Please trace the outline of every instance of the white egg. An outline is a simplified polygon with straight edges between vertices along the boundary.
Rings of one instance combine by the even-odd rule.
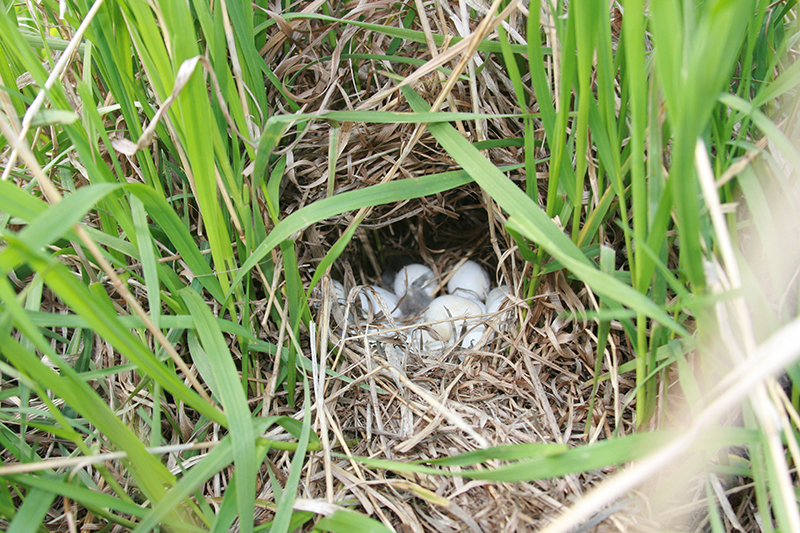
[[[338,303],[343,306],[346,304],[346,296],[343,284],[336,280],[331,280],[337,299]]]
[[[401,318],[402,313],[398,307],[398,297],[391,292],[381,287],[371,286],[364,286],[359,293],[360,303],[361,307],[365,314],[369,314],[376,315],[383,314],[383,308],[388,309],[394,319]]]
[[[486,327],[484,324],[478,324],[467,331],[462,340],[461,347],[467,349],[473,348],[477,349],[482,345],[481,340],[484,334]],[[492,331],[488,337],[491,338]]]
[[[492,315],[487,319],[494,323],[493,329],[489,333],[487,337],[487,342],[493,338],[495,333],[494,328],[505,331],[507,327],[507,322],[513,313],[510,309],[506,309],[499,313],[498,312],[509,303],[509,290],[507,285],[502,285],[491,290],[487,296],[486,303],[487,314]]]
[[[497,312],[503,304],[508,301],[509,290],[507,285],[502,285],[491,290],[488,294],[486,300],[486,309],[489,314]]]
[[[420,264],[410,264],[405,266],[397,272],[393,285],[394,291],[398,298],[402,298],[405,295],[409,288],[414,289],[423,289],[430,297],[436,289],[433,271],[427,266]]]
[[[476,298],[482,302],[485,301],[490,285],[490,280],[488,275],[482,267],[474,261],[468,260],[456,270],[448,282],[448,292],[452,295],[461,296],[467,298]]]
[[[444,350],[450,345],[449,341],[443,339],[433,330],[423,326],[414,328],[410,331],[409,338],[409,345],[413,350],[430,354],[434,352],[440,352]]]
[[[433,300],[423,315],[424,323],[432,323],[428,326],[443,340],[449,341],[456,335],[460,335],[459,331],[464,325],[468,325],[476,321],[468,319],[484,314],[484,305],[474,300],[455,295],[444,295]]]
[[[370,324],[365,328],[364,333],[368,336],[369,340],[378,340],[377,335],[382,333],[387,334],[393,329],[390,324],[384,320],[379,320],[371,324]]]

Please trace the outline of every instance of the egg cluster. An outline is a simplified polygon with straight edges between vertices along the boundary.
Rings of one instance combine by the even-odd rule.
[[[356,302],[364,316],[383,318],[379,323],[385,321],[388,316],[395,320],[409,321],[417,327],[412,328],[409,335],[412,345],[426,351],[442,350],[459,343],[462,348],[479,348],[482,340],[491,339],[492,332],[484,336],[486,329],[485,318],[496,313],[507,299],[508,289],[505,285],[491,289],[490,277],[478,263],[468,260],[459,266],[452,274],[447,284],[447,294],[433,298],[439,286],[434,273],[428,266],[420,264],[409,264],[403,267],[390,279],[393,291],[377,286],[367,286],[362,289]],[[339,282],[334,281],[340,303],[344,304],[346,300],[343,287]]]

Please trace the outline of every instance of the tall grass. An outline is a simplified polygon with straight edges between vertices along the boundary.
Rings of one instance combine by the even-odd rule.
[[[735,315],[740,358],[720,358],[711,366],[746,365],[763,342],[797,317],[794,259],[781,254],[780,225],[767,189],[792,199],[796,183],[779,168],[783,160],[800,169],[800,154],[792,143],[800,73],[794,60],[797,18],[795,2],[739,1],[625,3],[621,29],[611,26],[607,1],[504,3],[496,11],[524,20],[524,42],[516,42],[498,19],[486,19],[487,36],[450,42],[503,64],[518,110],[528,178],[522,190],[450,123],[486,118],[472,113],[440,113],[408,83],[396,91],[411,107],[407,115],[368,110],[307,114],[262,56],[285,45],[286,33],[312,19],[325,23],[326,42],[353,61],[346,39],[356,27],[396,41],[392,55],[372,57],[387,65],[421,60],[402,57],[402,41],[444,43],[444,37],[415,30],[421,14],[401,4],[401,24],[363,22],[336,3],[314,3],[306,13],[287,3],[278,14],[264,2],[72,2],[61,17],[58,3],[48,0],[34,6],[6,3],[0,13],[0,57],[2,146],[0,282],[0,370],[3,375],[0,441],[5,449],[0,514],[14,531],[40,530],[58,498],[65,514],[76,504],[107,523],[143,532],[162,525],[178,531],[228,530],[236,519],[242,531],[254,531],[253,511],[258,504],[274,510],[270,531],[286,531],[314,520],[321,531],[379,531],[389,527],[338,502],[302,506],[295,501],[307,454],[325,443],[312,430],[310,374],[314,365],[303,338],[312,322],[309,294],[294,251],[297,232],[335,215],[438,193],[475,181],[505,212],[508,230],[531,265],[526,294],[535,296],[542,270],[557,265],[599,297],[596,380],[600,379],[611,321],[620,321],[637,358],[622,370],[635,370],[637,433],[570,450],[560,445],[491,449],[439,461],[431,466],[359,458],[366,467],[448,475],[447,466],[474,466],[492,460],[514,461],[506,467],[462,469],[462,477],[508,482],[563,476],[638,459],[676,436],[659,428],[659,393],[673,368],[684,395],[701,402],[695,414],[719,405],[701,396],[713,386],[692,374],[688,361],[698,353],[712,360],[714,341],[726,333],[725,308]],[[332,155],[336,154],[336,127],[348,122],[421,124],[463,170],[384,183],[324,198],[286,216],[279,191],[287,159],[275,150],[314,120],[332,127]],[[795,462],[797,423],[782,406],[777,429],[769,417],[778,389],[752,381],[728,402],[753,394],[743,413],[746,430],[717,430],[716,438],[679,441],[710,455],[725,446],[748,445],[758,508],[766,531],[800,528],[788,465]],[[721,206],[743,201],[768,254],[768,290],[753,281],[759,274],[735,248],[733,263],[722,251],[736,243],[743,218]],[[293,451],[286,480],[269,474],[274,501],[257,502],[257,472],[271,449]],[[536,179],[536,127],[543,128],[549,179],[541,192]],[[476,74],[457,61],[427,64],[445,79]],[[213,499],[202,487],[233,466],[224,497]],[[296,417],[272,415],[269,403],[282,389]],[[354,234],[355,225],[328,254],[311,285],[315,284]],[[278,343],[265,342],[259,334],[261,312],[280,332]],[[792,400],[797,400],[800,374],[789,357],[780,360],[792,381]],[[258,381],[262,353],[275,359],[271,383]],[[276,288],[263,312],[253,304],[257,287]],[[214,441],[204,456],[189,443]],[[197,461],[160,460],[159,454],[178,454]],[[163,425],[184,440],[164,442]],[[124,399],[114,395],[118,383],[131,384]],[[698,172],[707,172],[713,185],[703,190]],[[606,502],[597,499],[583,510],[589,513]],[[754,317],[736,314],[746,303]]]

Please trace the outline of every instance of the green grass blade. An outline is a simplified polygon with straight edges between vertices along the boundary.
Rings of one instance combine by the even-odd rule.
[[[105,338],[131,361],[137,365],[141,371],[155,379],[176,396],[210,418],[224,424],[224,418],[218,410],[204,401],[161,363],[139,339],[135,337],[116,320],[114,316],[106,313],[111,304],[107,296],[101,297],[89,290],[65,267],[60,263],[41,257],[40,252],[31,250],[21,242],[14,239],[0,255],[0,270],[8,272],[10,260],[21,257],[40,273],[45,283],[77,313],[85,319],[97,333]],[[10,294],[6,292],[4,299]]]
[[[111,510],[119,514],[128,515],[139,518],[147,515],[147,510],[135,504],[86,487],[67,482],[63,479],[63,475],[51,475],[39,476],[29,474],[25,475],[16,475],[4,476],[8,481],[50,493],[56,496],[66,497],[79,502],[96,514],[132,530],[134,523],[128,520],[108,512]]]
[[[232,455],[236,469],[238,509],[240,517],[240,526],[243,531],[252,531],[253,526],[252,519],[247,518],[254,507],[254,500],[256,480],[255,445],[252,437],[253,429],[250,412],[240,378],[229,350],[215,319],[200,295],[190,289],[183,289],[181,295],[192,316],[197,333],[208,357],[217,386],[221,402],[224,408],[233,442]]]
[[[332,514],[321,519],[314,525],[316,530],[337,533],[388,533],[391,531],[385,525],[378,521],[362,514],[351,511],[341,509],[337,509]]]
[[[30,489],[22,504],[17,510],[7,530],[7,533],[32,533],[38,531],[56,495],[52,493],[39,489]]]
[[[289,475],[280,498],[277,502],[271,533],[287,533],[293,517],[292,509],[299,483],[300,478],[311,433],[311,423],[312,417],[310,413],[311,399],[308,380],[304,378],[304,397],[303,402],[304,412],[302,428],[296,453],[292,460]]]
[[[233,281],[235,285],[276,246],[296,232],[302,230],[312,224],[342,213],[359,209],[363,207],[379,205],[438,193],[470,182],[472,178],[460,172],[449,172],[420,178],[411,178],[368,187],[359,190],[342,193],[330,198],[320,200],[286,217],[271,231],[266,240],[261,243],[241,266],[239,271]]]
[[[753,120],[754,124],[771,140],[795,169],[800,168],[800,152],[785,135],[764,113],[759,110],[752,104],[734,95],[726,94],[720,94],[719,101],[737,111],[743,113]]]
[[[575,473],[585,472],[613,465],[629,462],[648,455],[677,436],[676,431],[652,431],[601,441],[594,444],[574,447],[560,453],[542,454],[542,448],[534,448],[514,454],[518,457],[528,453],[528,458],[512,461],[507,465],[486,469],[460,469],[455,471],[389,460],[361,457],[354,458],[366,465],[398,472],[437,475],[459,476],[469,479],[480,479],[511,483],[553,478]],[[721,447],[754,442],[758,439],[757,433],[736,428],[719,428],[705,438],[697,441],[695,448],[715,450]],[[504,447],[511,453],[517,446]],[[457,462],[459,456],[454,456],[453,460]]]
[[[146,186],[137,184],[130,184],[125,187],[140,199],[145,206],[147,213],[168,235],[172,244],[180,254],[193,274],[203,286],[207,290],[220,302],[224,301],[224,293],[220,284],[204,256],[200,252],[191,234],[169,204],[150,188]]]
[[[40,349],[59,365],[60,375],[55,373],[41,362],[38,357],[9,336],[0,336],[0,346],[3,352],[16,367],[26,369],[31,375],[35,375],[38,383],[51,390],[89,420],[121,450],[126,452],[130,460],[136,467],[131,472],[147,496],[155,502],[164,495],[164,486],[174,482],[174,478],[161,463],[146,451],[142,442],[110,410],[107,405],[75,372],[71,367],[61,362],[60,357],[51,351],[47,342],[40,336],[35,328],[26,318],[24,310],[15,304],[15,297],[9,295],[10,290],[8,282],[4,279],[0,283],[0,296],[8,307],[0,321],[7,322],[13,319],[18,329]]]
[[[154,325],[158,328],[160,323],[161,311],[160,284],[158,274],[157,260],[149,228],[147,224],[146,215],[143,203],[133,195],[130,199],[134,224],[136,230],[138,249],[147,291],[148,302],[150,311],[149,315]]]
[[[663,310],[642,294],[612,277],[598,270],[580,251],[577,247],[527,195],[518,188],[448,124],[429,124],[428,128],[437,140],[461,165],[479,185],[491,195],[510,216],[509,226],[538,244],[591,287],[596,293],[635,309],[657,320],[678,334],[685,335],[686,331]],[[429,109],[428,104],[412,91],[404,89],[404,93],[415,110]]]
[[[201,486],[222,469],[231,464],[233,457],[232,435],[227,435],[221,439],[219,443],[185,474],[165,496],[139,523],[134,531],[136,533],[145,533],[151,531],[160,524],[163,519],[181,502],[192,495],[196,488]],[[246,513],[240,516],[251,516],[254,508],[252,505]],[[252,427],[250,433],[247,437],[252,442],[253,438]]]

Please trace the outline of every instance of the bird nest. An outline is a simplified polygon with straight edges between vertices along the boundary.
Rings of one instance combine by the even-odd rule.
[[[301,345],[317,351],[330,375],[319,389],[328,416],[316,419],[314,429],[337,455],[326,465],[322,454],[313,455],[305,474],[304,498],[356,499],[364,512],[411,531],[461,531],[536,530],[548,523],[547,519],[604,477],[604,470],[524,483],[471,482],[455,476],[402,475],[360,464],[347,456],[375,457],[406,462],[442,458],[488,446],[541,442],[578,445],[634,430],[630,402],[634,382],[614,370],[631,356],[621,329],[613,327],[603,369],[612,378],[601,381],[595,393],[596,325],[581,316],[597,305],[589,289],[560,270],[540,275],[535,294],[527,294],[532,272],[513,239],[505,232],[503,211],[474,183],[433,195],[375,207],[367,212],[350,242],[313,293],[314,329],[302,332]],[[467,258],[485,267],[493,286],[507,285],[509,296],[502,313],[484,318],[493,335],[479,346],[463,347],[456,342],[442,350],[426,351],[414,346],[411,320],[398,320],[375,328],[380,309],[366,315],[357,311],[359,287],[381,286],[383,273],[403,257],[429,266],[441,288],[455,264]],[[327,196],[332,182],[334,194],[378,184],[400,158],[413,136],[415,124],[345,124],[339,138],[335,175],[328,176],[331,127],[322,121],[309,123],[280,149],[287,158],[287,178],[281,192],[281,209],[288,214]],[[306,111],[343,109],[370,96],[368,82],[360,90],[345,81],[359,76],[381,83],[375,63],[342,62],[336,65],[321,61],[322,68],[308,69],[303,77],[307,92],[330,86],[331,90],[308,101]],[[321,262],[354,223],[356,213],[346,213],[308,227],[295,241],[295,251],[306,288]],[[406,154],[395,179],[437,174],[459,168],[427,133]],[[482,100],[478,110],[494,114],[510,111],[506,78],[489,57],[479,84],[493,78],[493,87],[478,85]],[[522,121],[509,117],[490,119],[484,130],[489,139],[522,137]],[[509,146],[485,150],[488,158],[498,166],[524,162],[522,147]],[[602,515],[596,522],[622,527],[635,516],[617,512],[612,519]],[[457,85],[452,95],[455,102],[471,102],[468,87]],[[383,110],[409,111],[402,97],[384,103]],[[432,101],[438,86],[431,82],[416,87]],[[290,458],[277,450],[271,460],[288,468]],[[463,123],[466,136],[478,136],[476,124]],[[524,188],[524,175],[511,171],[509,178]],[[333,280],[344,284],[344,301],[333,289]],[[371,3],[376,18],[389,5]],[[277,342],[278,327],[265,335]],[[274,408],[290,410],[278,397]],[[321,32],[322,22],[306,22]]]
[[[420,216],[431,199],[421,199],[395,208],[395,217],[409,216],[375,229],[383,246],[377,250],[372,236],[354,241],[333,270],[332,278],[343,282],[347,296],[343,301],[324,278],[314,300],[316,331],[325,336],[318,342],[327,346],[327,367],[352,381],[329,379],[324,395],[330,417],[332,448],[346,455],[383,458],[405,462],[438,459],[489,446],[538,442],[579,444],[633,431],[633,419],[628,400],[635,383],[621,375],[601,383],[594,397],[594,413],[588,413],[593,390],[596,349],[595,324],[579,317],[594,301],[587,289],[560,271],[542,276],[536,295],[526,295],[529,269],[495,215],[491,232],[488,216],[500,210],[472,186],[442,195],[453,212]],[[404,479],[386,471],[365,469],[343,458],[333,468],[337,502],[355,496],[368,512],[387,505],[393,522],[411,524],[417,530],[485,531],[537,529],[547,523],[546,518],[603,477],[603,471],[527,483],[502,484],[417,474]],[[386,320],[388,309],[375,306],[365,313],[360,310],[358,293],[382,282],[370,256],[383,266],[392,264],[392,255],[409,254],[432,269],[441,287],[453,266],[467,257],[485,266],[494,286],[506,284],[509,296],[501,312],[482,317],[492,337],[476,347],[464,347],[456,341],[440,349],[426,350],[413,335],[419,326],[412,319]],[[609,355],[618,365],[630,358],[621,331],[614,331]],[[434,505],[409,488],[410,482],[446,501],[447,505]],[[313,235],[338,234],[336,222],[312,228]],[[324,477],[320,475],[308,494],[320,498],[325,494]],[[458,231],[458,227],[473,226],[475,231]]]

